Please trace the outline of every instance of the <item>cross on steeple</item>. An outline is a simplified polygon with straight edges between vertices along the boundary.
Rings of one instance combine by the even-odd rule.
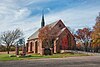
[[[44,10],[42,10],[42,17],[41,24],[41,28],[45,26],[44,14]]]
[[[99,11],[99,15],[100,17],[100,13]]]

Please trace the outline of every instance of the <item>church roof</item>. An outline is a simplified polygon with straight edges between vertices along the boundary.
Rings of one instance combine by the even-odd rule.
[[[32,39],[38,38],[39,30],[39,29],[35,32],[28,38],[29,40]]]
[[[28,39],[29,40],[33,39],[38,38],[39,30],[39,28],[36,32],[31,35]],[[50,24],[49,23],[48,26],[52,27],[56,25],[60,20],[54,22]],[[46,25],[46,26],[47,26],[47,25]]]
[[[52,27],[56,25],[60,20],[58,20],[50,24],[48,24],[48,26]]]

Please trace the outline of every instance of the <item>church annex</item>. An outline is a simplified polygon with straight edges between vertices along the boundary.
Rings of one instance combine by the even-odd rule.
[[[52,47],[47,46],[43,46],[44,44],[42,40],[39,40],[39,35],[38,37],[39,31],[40,30],[38,30],[29,37],[27,41],[27,52],[32,53],[38,53],[42,55],[44,55],[46,53],[46,49],[48,52],[48,49],[50,54],[56,53],[60,53],[61,49],[62,50],[74,49],[76,42],[75,43],[75,38],[74,37],[68,29],[64,24],[62,21],[63,20],[59,20],[57,21],[52,23],[45,26],[44,16],[43,14],[41,24],[41,28],[39,29],[41,29],[47,26],[51,28],[51,31],[47,33],[52,33],[50,32],[57,33],[54,35],[57,36],[52,39]],[[47,43],[46,45],[48,45]]]

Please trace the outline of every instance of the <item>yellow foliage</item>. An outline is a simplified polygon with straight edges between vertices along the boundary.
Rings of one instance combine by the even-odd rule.
[[[92,40],[92,46],[93,48],[96,47],[100,46],[100,20],[98,23],[97,21],[94,27],[94,31],[93,31],[91,36]]]

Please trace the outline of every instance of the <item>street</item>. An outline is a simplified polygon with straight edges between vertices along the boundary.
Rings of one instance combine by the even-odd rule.
[[[24,60],[18,61],[20,60],[16,61],[0,61],[0,67],[100,67],[100,56],[86,56],[82,57],[73,57],[61,58],[47,59],[36,59],[28,60]]]

